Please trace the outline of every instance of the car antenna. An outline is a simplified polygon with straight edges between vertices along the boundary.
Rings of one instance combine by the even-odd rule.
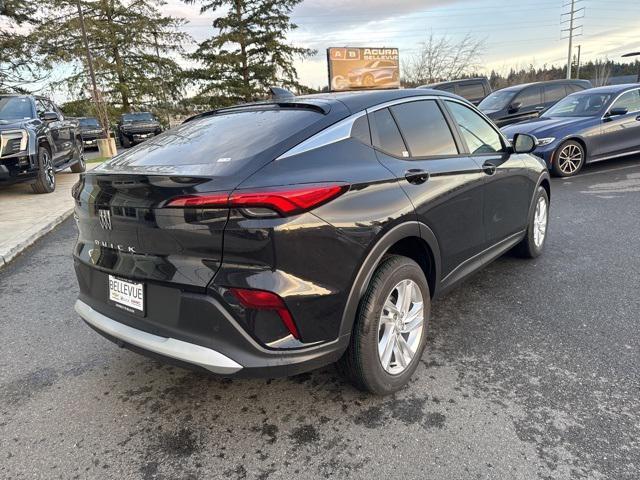
[[[282,87],[270,86],[269,91],[271,95],[271,99],[276,100],[292,98],[296,96],[290,91]]]

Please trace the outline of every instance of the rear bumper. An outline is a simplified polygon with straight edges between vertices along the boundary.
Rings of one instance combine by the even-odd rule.
[[[81,300],[76,300],[75,311],[92,327],[108,336],[122,341],[128,344],[153,353],[204,368],[216,374],[228,375],[239,371],[244,367],[221,353],[209,348],[175,339],[163,337],[142,331],[120,323],[106,316],[95,310]]]
[[[111,341],[136,352],[184,367],[207,371],[221,376],[264,377],[270,378],[294,375],[325,366],[338,360],[347,347],[349,335],[331,341],[315,343],[303,348],[287,349],[270,348],[260,344],[244,330],[215,294],[190,292],[181,289],[161,286],[149,281],[146,286],[146,298],[147,312],[145,317],[133,315],[111,304],[106,298],[107,286],[105,274],[76,261],[76,270],[80,287],[80,293],[75,309],[88,325]]]

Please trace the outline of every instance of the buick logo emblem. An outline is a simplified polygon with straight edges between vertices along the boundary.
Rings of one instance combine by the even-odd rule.
[[[101,209],[99,210],[98,210],[100,226],[105,230],[111,230],[112,228],[112,223],[111,219],[110,210]]]

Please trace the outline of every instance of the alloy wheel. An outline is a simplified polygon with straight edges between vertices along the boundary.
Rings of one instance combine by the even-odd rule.
[[[536,208],[534,215],[533,230],[533,237],[534,243],[537,248],[540,248],[544,242],[548,223],[548,205],[546,199],[542,196],[540,196],[537,201]]]
[[[558,167],[563,174],[570,175],[576,172],[582,164],[584,155],[582,149],[578,145],[572,144],[568,144],[560,151],[558,158]]]
[[[424,307],[422,294],[420,288],[413,280],[405,279],[397,284],[392,290],[385,301],[379,321],[378,336],[378,354],[383,369],[390,374],[395,375],[401,374],[412,361],[420,344],[424,330]]]
[[[45,175],[44,176],[46,182],[48,186],[53,187],[55,184],[55,174],[51,157],[47,150],[43,150],[42,157],[42,167]]]

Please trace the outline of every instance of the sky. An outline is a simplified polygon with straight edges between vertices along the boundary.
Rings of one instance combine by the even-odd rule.
[[[562,65],[567,61],[568,43],[560,29],[569,26],[560,23],[567,18],[562,16],[571,0],[305,0],[293,9],[292,20],[299,28],[287,36],[293,45],[315,49],[318,53],[311,58],[295,62],[302,83],[314,87],[327,85],[326,48],[333,46],[395,47],[400,49],[401,62],[415,54],[421,42],[431,33],[437,36],[446,36],[453,41],[469,34],[485,41],[485,51],[482,57],[483,69],[478,73],[488,73],[493,69],[504,73],[511,67]],[[622,53],[640,50],[640,6],[637,0],[576,0],[576,8],[585,7],[577,24],[583,25],[574,41],[574,45],[581,44],[581,56],[584,61],[600,59],[620,60]],[[168,0],[163,12],[189,20],[183,28],[196,42],[204,40],[214,32],[211,22],[217,14],[210,12],[200,15],[198,6],[186,5],[180,0]]]

